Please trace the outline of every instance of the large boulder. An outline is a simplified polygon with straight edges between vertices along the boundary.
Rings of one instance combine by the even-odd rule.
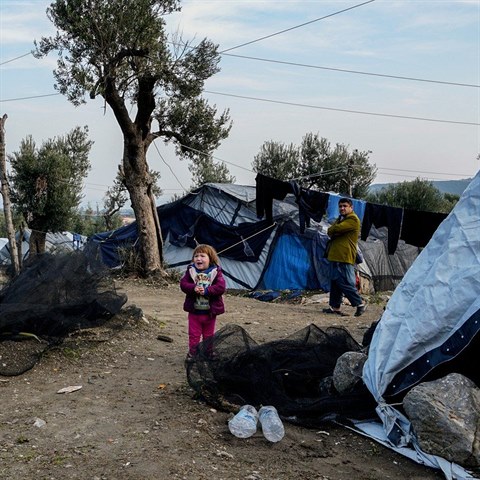
[[[434,454],[466,467],[476,467],[480,465],[480,391],[471,380],[457,373],[453,373],[434,381],[421,383],[415,387],[405,396],[403,404],[406,414],[411,422],[415,434],[421,448],[427,453]]]

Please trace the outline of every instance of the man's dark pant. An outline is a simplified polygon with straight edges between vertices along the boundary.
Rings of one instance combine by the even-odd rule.
[[[348,263],[336,262],[330,262],[330,292],[329,305],[335,309],[339,309],[342,303],[343,295],[347,298],[353,307],[356,307],[364,303],[358,292],[356,285],[354,266]]]

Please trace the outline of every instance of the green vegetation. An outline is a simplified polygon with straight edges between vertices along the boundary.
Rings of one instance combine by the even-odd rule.
[[[395,184],[390,184],[378,191],[367,195],[366,200],[372,203],[382,204],[386,205],[414,210],[432,212],[449,213],[453,208],[459,199],[458,195],[446,193],[442,194],[430,181],[417,178],[412,181],[406,181]]]
[[[32,232],[30,239],[30,255],[45,252],[46,233],[68,230],[80,203],[82,196],[82,182],[91,167],[88,157],[92,144],[88,139],[88,129],[77,127],[65,136],[47,140],[38,149],[31,135],[21,142],[19,151],[13,153],[9,158],[12,171],[9,180],[12,186],[12,201],[17,212]]]
[[[254,171],[281,180],[297,179],[302,186],[316,189],[320,191],[332,191],[358,198],[362,198],[367,194],[369,186],[375,178],[376,170],[375,166],[369,164],[369,152],[349,151],[347,146],[337,143],[334,148],[326,138],[320,138],[318,134],[308,133],[303,138],[300,146],[288,145],[273,141],[265,142],[254,159],[252,166]]]

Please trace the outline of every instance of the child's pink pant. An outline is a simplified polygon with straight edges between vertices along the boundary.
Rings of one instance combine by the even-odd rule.
[[[208,314],[203,314],[189,313],[188,316],[189,354],[194,356],[197,352],[197,347],[201,339],[204,340],[214,335],[216,320],[216,316]]]

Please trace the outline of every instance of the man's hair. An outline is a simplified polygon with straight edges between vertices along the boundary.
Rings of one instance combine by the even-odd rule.
[[[218,255],[216,251],[212,246],[205,244],[199,244],[194,250],[193,254],[192,255],[192,261],[194,256],[198,253],[202,253],[207,254],[209,258],[212,265],[219,266],[219,260]]]
[[[338,203],[338,204],[343,203],[347,203],[351,206],[353,206],[353,203],[351,199],[347,197],[343,197],[342,199],[341,197]]]

